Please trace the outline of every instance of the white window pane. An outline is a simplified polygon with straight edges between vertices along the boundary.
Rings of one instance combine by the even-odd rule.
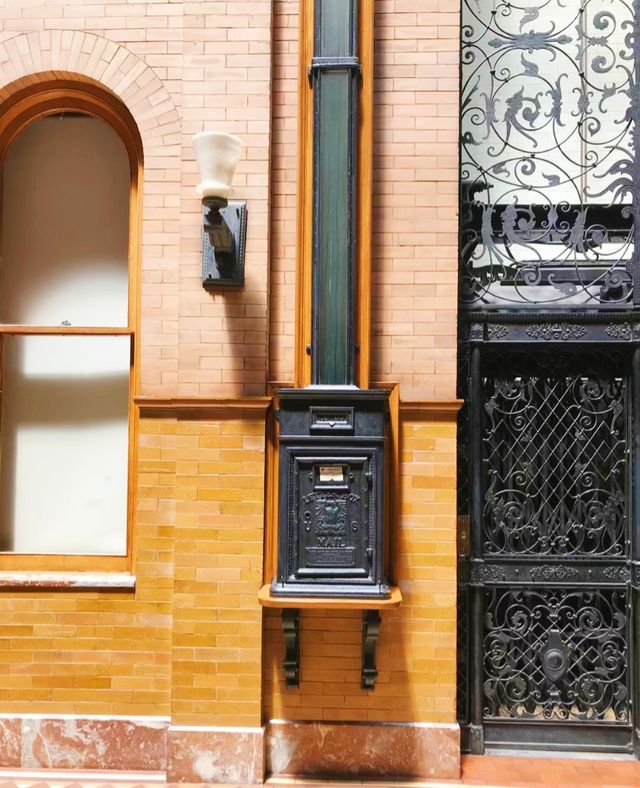
[[[0,549],[22,553],[126,554],[128,455],[128,403],[130,356],[130,337],[38,336],[14,337],[4,339],[1,433]]]
[[[91,117],[63,115],[41,119],[25,129],[9,147],[3,170],[3,211],[2,260],[0,266],[0,323],[56,325],[67,323],[76,326],[127,325],[128,287],[128,241],[130,170],[126,149],[116,132],[104,122]]]

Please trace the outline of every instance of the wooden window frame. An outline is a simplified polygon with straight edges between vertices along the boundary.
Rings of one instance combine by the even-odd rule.
[[[138,424],[139,416],[134,400],[139,384],[139,354],[136,347],[140,321],[139,303],[143,165],[143,147],[135,120],[120,100],[103,88],[90,82],[59,79],[51,79],[30,85],[6,99],[0,107],[0,174],[4,171],[6,153],[13,140],[31,124],[42,118],[68,111],[87,115],[104,121],[115,131],[125,146],[129,160],[131,177],[130,184],[128,241],[128,271],[129,279],[127,325],[90,327],[0,324],[0,356],[4,336],[48,335],[65,336],[130,336],[131,350],[128,408],[128,460],[126,546],[126,555],[69,554],[0,552],[0,571],[130,572],[133,566],[134,552],[133,533]]]

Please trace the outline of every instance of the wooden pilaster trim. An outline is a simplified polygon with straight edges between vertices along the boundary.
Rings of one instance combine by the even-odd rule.
[[[362,73],[359,95],[358,149],[357,164],[357,232],[356,265],[355,340],[359,348],[356,363],[356,380],[360,388],[369,388],[371,357],[371,290],[373,159],[374,48],[374,0],[359,0],[359,31],[358,50]],[[314,3],[310,0],[300,4],[298,96],[298,120],[297,239],[294,374],[296,387],[308,386],[311,381],[311,357],[307,351],[312,335],[312,239],[313,185],[313,94],[308,77],[308,68],[313,56],[313,30]]]
[[[356,358],[356,381],[360,388],[370,388],[371,352],[372,228],[373,164],[374,59],[374,0],[359,0],[359,39],[358,43],[362,77],[359,94],[358,152],[357,163],[357,229],[356,274],[356,343],[360,350]]]
[[[402,401],[400,401],[400,414],[402,418],[410,417],[427,419],[431,417],[448,417],[452,419],[456,418],[458,412],[464,403],[464,400],[458,399],[453,399],[449,400]]]
[[[298,111],[297,144],[298,149],[297,174],[296,278],[295,335],[294,362],[294,385],[299,388],[309,385],[311,381],[311,356],[306,352],[311,343],[312,317],[312,220],[313,198],[313,93],[308,77],[308,68],[313,55],[313,18],[314,4],[312,0],[299,2]]]

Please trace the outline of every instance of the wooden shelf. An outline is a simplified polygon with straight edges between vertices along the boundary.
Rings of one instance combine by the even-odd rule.
[[[368,599],[364,598],[333,598],[327,597],[321,598],[293,597],[272,596],[269,584],[262,586],[258,595],[258,600],[261,605],[268,608],[289,609],[350,610],[375,610],[400,607],[402,600],[401,590],[395,586],[390,589],[391,593],[389,598]]]

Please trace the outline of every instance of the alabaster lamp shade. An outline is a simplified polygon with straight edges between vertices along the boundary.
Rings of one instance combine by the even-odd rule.
[[[197,191],[201,199],[216,198],[227,200],[233,193],[231,183],[239,159],[243,144],[241,140],[235,136],[224,132],[201,132],[194,135],[193,141],[200,174],[200,182],[197,186]]]

